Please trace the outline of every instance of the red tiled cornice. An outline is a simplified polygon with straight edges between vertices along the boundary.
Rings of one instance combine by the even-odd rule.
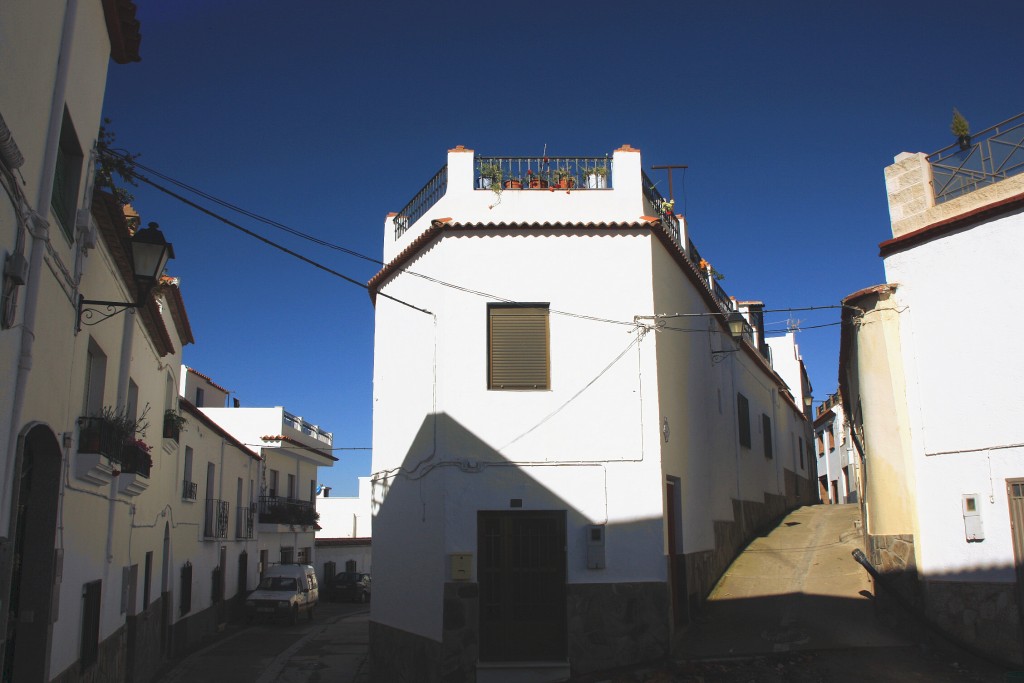
[[[213,381],[210,377],[188,366],[187,371],[203,379],[207,382],[213,387],[226,393],[231,393],[229,389],[227,389]]]
[[[1024,192],[977,208],[959,215],[936,222],[895,238],[879,243],[879,254],[882,258],[944,236],[958,230],[977,226],[983,222],[1024,207]]]
[[[111,58],[118,64],[141,61],[139,49],[141,42],[140,23],[136,18],[136,4],[130,0],[102,0],[102,5],[111,48]]]
[[[183,346],[195,341],[179,286],[174,278],[163,277],[161,281],[160,288],[164,294],[180,341]]]
[[[507,230],[567,230],[600,232],[608,230],[649,231],[654,234],[690,281],[711,311],[719,311],[719,305],[703,277],[687,257],[667,226],[658,217],[642,216],[637,222],[541,223],[474,223],[468,224],[454,223],[451,218],[442,218],[431,221],[431,225],[368,281],[368,292],[374,303],[378,291],[385,281],[401,269],[432,241],[448,234],[485,231],[498,229]],[[787,385],[759,352],[748,344],[740,343],[744,353],[763,369],[783,392],[788,404],[803,420],[807,417],[789,394]],[[713,317],[725,334],[730,335],[725,314]]]

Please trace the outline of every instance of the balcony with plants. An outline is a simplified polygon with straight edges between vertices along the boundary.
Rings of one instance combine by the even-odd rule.
[[[135,496],[148,488],[148,482],[153,464],[151,453],[152,447],[143,440],[148,424],[146,420],[148,405],[140,417],[131,417],[127,411],[105,407],[100,416],[84,416],[78,419],[79,429],[78,454],[76,461],[76,474],[79,478],[94,484],[105,484],[118,477],[118,491]]]

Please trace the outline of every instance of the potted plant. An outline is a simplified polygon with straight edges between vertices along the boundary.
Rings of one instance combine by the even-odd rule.
[[[479,174],[479,189],[492,189],[496,194],[500,192],[502,188],[503,172],[500,163],[494,162],[480,163]]]
[[[959,145],[961,150],[967,150],[971,145],[971,138],[970,134],[969,123],[961,113],[955,107],[953,110],[953,116],[951,124],[951,131],[958,139]]]
[[[602,164],[594,167],[586,169],[586,187],[589,189],[604,189],[606,186],[606,180],[608,172],[607,166]]]
[[[531,169],[527,171],[527,186],[531,189],[546,189],[550,182],[541,173],[536,173]]]
[[[555,179],[554,186],[562,189],[570,189],[575,187],[576,181],[575,176],[566,168],[560,168],[555,170],[554,177]]]
[[[178,440],[180,432],[184,430],[186,422],[186,418],[179,414],[174,409],[169,409],[164,412],[163,433],[163,438]]]
[[[522,179],[515,177],[505,180],[503,184],[505,189],[522,189],[523,186]]]

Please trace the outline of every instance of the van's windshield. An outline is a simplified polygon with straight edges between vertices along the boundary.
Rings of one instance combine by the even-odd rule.
[[[295,578],[287,577],[265,577],[260,583],[258,588],[264,590],[296,592],[297,583]]]

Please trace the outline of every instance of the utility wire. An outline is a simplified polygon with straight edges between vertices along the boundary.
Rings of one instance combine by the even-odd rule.
[[[315,244],[359,258],[379,266],[386,266],[383,261],[301,231],[236,205],[138,162],[126,154],[107,149],[102,152],[130,162],[135,166],[179,188],[195,194],[216,204]],[[311,265],[366,289],[367,285],[335,271],[245,228],[222,216],[191,201],[136,172],[131,172],[132,176],[194,208]],[[514,304],[519,302],[486,292],[458,285],[407,269],[406,274],[446,287],[499,302]],[[549,313],[580,319],[632,327],[635,323],[553,309],[549,309]],[[843,305],[826,305],[770,309],[762,309],[762,312],[788,312],[851,308]],[[663,314],[659,318],[724,316],[719,312]],[[377,294],[422,312],[430,312],[377,290]],[[800,331],[841,324],[837,322],[823,325],[799,327]],[[663,330],[681,332],[703,331],[662,326]]]
[[[138,173],[132,173],[133,177],[217,220],[222,222],[262,242],[321,270],[364,289],[368,289],[368,285],[343,274],[256,233],[184,197]],[[423,313],[434,315],[429,311],[379,291],[378,295]]]

